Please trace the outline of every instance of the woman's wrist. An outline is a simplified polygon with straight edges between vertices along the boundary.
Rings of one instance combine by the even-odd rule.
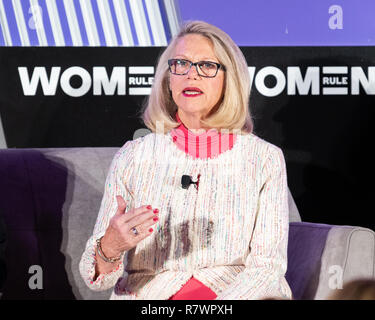
[[[100,274],[108,274],[112,272],[117,269],[122,262],[121,259],[115,262],[111,263],[105,261],[101,258],[100,257],[98,252],[98,248],[96,246],[95,250],[96,260],[95,269],[95,273],[93,277],[93,281],[96,281]]]
[[[112,246],[108,245],[105,236],[104,236],[97,240],[97,246],[96,250],[100,258],[104,261],[109,263],[113,263],[121,259],[123,252],[119,251],[113,250]]]

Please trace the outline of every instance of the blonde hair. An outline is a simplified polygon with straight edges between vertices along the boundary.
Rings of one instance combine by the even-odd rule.
[[[253,123],[249,112],[250,79],[247,64],[243,54],[239,48],[225,32],[218,28],[205,22],[199,21],[191,21],[183,25],[178,33],[172,40],[169,45],[161,55],[158,62],[151,92],[141,112],[141,117],[146,126],[153,132],[158,132],[162,129],[164,134],[179,125],[175,119],[175,115],[177,111],[177,106],[173,100],[169,87],[169,73],[167,60],[171,58],[177,44],[180,39],[189,34],[198,34],[204,36],[212,42],[215,54],[220,63],[224,65],[226,69],[225,76],[224,93],[223,98],[218,108],[209,113],[201,122],[203,126],[210,128],[234,130],[239,134],[246,134],[252,132],[253,128]],[[158,127],[162,123],[162,128]]]

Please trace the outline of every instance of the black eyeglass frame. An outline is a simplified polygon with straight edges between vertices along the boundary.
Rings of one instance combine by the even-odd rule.
[[[174,58],[176,59],[169,59],[168,62],[169,69],[170,73],[177,75],[184,75],[188,74],[192,67],[194,65],[199,76],[205,77],[208,78],[212,78],[216,77],[217,74],[220,68],[221,69],[224,71],[226,71],[225,67],[223,65],[216,62],[210,61],[200,61],[193,63],[192,61],[184,59],[178,59]],[[198,64],[200,64],[201,63],[208,63],[215,64],[217,67],[215,75],[211,76],[204,75],[199,72]],[[176,73],[172,72],[171,68],[173,61],[184,61],[190,64],[190,66],[186,72],[184,73]]]

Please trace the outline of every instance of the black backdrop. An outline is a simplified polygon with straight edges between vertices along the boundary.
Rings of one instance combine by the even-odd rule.
[[[373,118],[375,103],[375,47],[242,47],[253,77],[250,105],[255,124],[255,133],[262,138],[282,148],[287,162],[289,186],[304,221],[338,224],[358,225],[375,229],[375,222],[372,201],[374,188],[371,122]],[[136,48],[70,48],[2,47],[0,51],[0,113],[8,148],[115,146],[120,148],[127,140],[133,139],[136,129],[144,128],[138,114],[146,95],[134,95],[131,88],[149,90],[153,75],[151,70],[163,49],[158,47]],[[126,87],[123,93],[118,84],[112,93],[95,94],[94,88],[101,81],[95,74],[94,68],[105,70],[109,78],[115,67],[122,69],[119,74]],[[76,68],[92,82],[80,96],[74,97],[69,94],[67,87],[77,88],[84,87],[80,75],[68,77],[69,72],[76,73]],[[37,71],[46,76],[43,89],[36,77]],[[292,75],[296,73],[302,77],[293,95],[293,90],[296,86]],[[339,94],[327,94],[326,87],[342,90]],[[130,71],[136,66],[149,67],[144,69]],[[69,83],[63,78],[64,71]]]

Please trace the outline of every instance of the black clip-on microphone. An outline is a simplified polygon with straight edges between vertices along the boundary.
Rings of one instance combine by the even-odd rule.
[[[182,188],[187,189],[189,188],[190,184],[195,184],[196,189],[198,190],[199,186],[199,183],[200,173],[197,178],[198,180],[196,182],[192,181],[192,177],[188,175],[183,175],[181,179],[181,182]]]

